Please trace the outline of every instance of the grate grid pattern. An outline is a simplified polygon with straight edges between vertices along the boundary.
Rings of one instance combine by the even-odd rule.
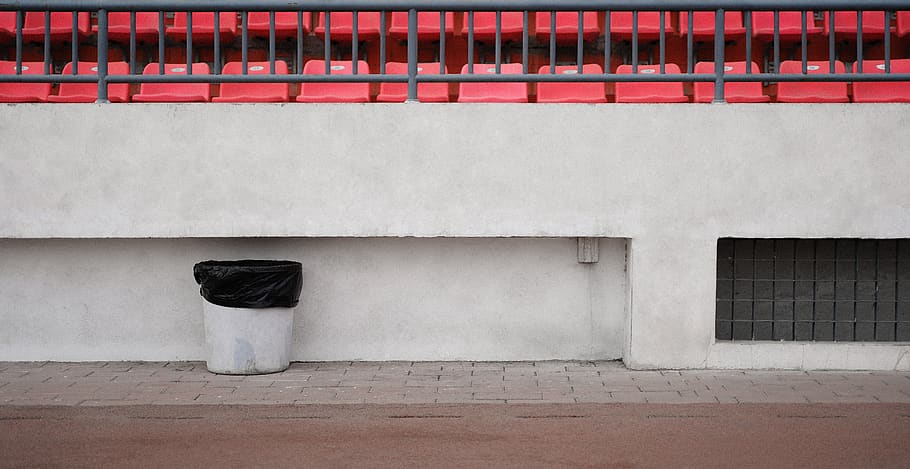
[[[759,239],[723,238],[718,241],[716,308],[716,340],[751,341],[763,340],[792,341],[879,342],[910,341],[910,239],[888,240],[848,239]]]

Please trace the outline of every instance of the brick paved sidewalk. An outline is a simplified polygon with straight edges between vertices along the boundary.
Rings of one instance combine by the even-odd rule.
[[[541,362],[353,362],[293,363],[286,372],[255,376],[226,376],[210,374],[201,362],[114,362],[106,363],[0,362],[0,405],[46,405],[93,406],[155,404],[407,404],[452,403],[910,403],[910,372],[830,372],[706,370],[688,371],[629,371],[617,362],[581,362],[545,361]]]

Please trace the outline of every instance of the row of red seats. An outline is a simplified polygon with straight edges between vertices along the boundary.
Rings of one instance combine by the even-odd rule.
[[[211,98],[209,83],[142,83],[139,94],[132,96],[134,102],[286,102],[290,99],[288,83],[222,83],[219,97]],[[97,97],[97,85],[90,83],[61,83],[58,95],[50,95],[50,83],[0,83],[0,102],[93,102]],[[682,82],[618,82],[615,86],[616,103],[665,103],[688,102]],[[846,82],[780,82],[777,89],[777,102],[849,102]],[[542,82],[537,84],[537,102],[552,103],[586,102],[591,103],[607,103],[605,83],[601,82],[554,83]],[[464,82],[459,85],[458,102],[528,102],[528,82]],[[370,83],[302,83],[296,102],[370,102]],[[910,102],[910,82],[855,82],[853,88],[853,102]],[[726,100],[735,103],[758,103],[770,101],[760,82],[731,82],[725,84]],[[449,87],[448,83],[420,83],[417,97],[424,102],[449,102]],[[377,102],[403,102],[407,95],[407,85],[403,83],[382,83]],[[712,102],[714,95],[714,83],[697,81],[693,86],[694,102]],[[129,84],[110,84],[109,98],[113,103],[130,101]],[[352,61],[332,61],[329,65],[332,74],[352,75]],[[325,61],[312,59],[304,66],[304,74],[321,75],[325,73]],[[798,61],[781,62],[780,72],[786,74],[802,74],[802,63]],[[269,62],[249,62],[247,74],[269,74]],[[808,74],[824,74],[829,72],[829,62],[809,61]],[[910,59],[891,60],[891,72],[910,73]],[[863,61],[863,73],[884,73],[884,62]],[[187,75],[186,64],[165,64],[165,75]],[[43,62],[23,63],[22,74],[42,74]],[[391,62],[385,68],[388,74],[407,74],[407,63]],[[729,62],[725,69],[728,74],[745,74],[746,62]],[[108,65],[110,74],[129,74],[127,62],[113,62]],[[496,74],[493,64],[474,64],[473,73],[480,75]],[[522,64],[501,64],[501,74],[522,74]],[[79,74],[97,74],[97,63],[79,62]],[[242,74],[242,62],[229,62],[224,67],[223,74]],[[425,63],[418,67],[418,73],[439,73],[440,63]],[[700,61],[695,67],[695,73],[714,73],[714,63]],[[0,74],[15,74],[15,62],[0,60]],[[660,68],[651,64],[638,67],[638,74],[659,74]],[[603,69],[597,64],[587,64],[582,67],[585,74],[603,74]],[[193,63],[192,74],[210,74],[209,67],[204,63]],[[556,74],[576,74],[578,66],[556,66]],[[144,75],[159,75],[159,64],[153,63],[145,66]],[[275,73],[288,75],[287,63],[276,60]],[[671,63],[665,65],[665,74],[679,74],[681,68]],[[622,65],[616,70],[617,74],[632,74],[632,65]],[[370,74],[368,62],[358,61],[359,73]],[[835,61],[836,73],[845,73],[844,63]],[[63,74],[72,74],[72,62],[64,67]],[[550,66],[543,66],[537,73],[550,74]],[[758,65],[751,61],[751,72],[760,73]],[[466,64],[460,73],[469,72]]]
[[[863,12],[863,36],[869,39],[880,38],[893,29],[882,11]],[[558,42],[573,42],[578,38],[577,12],[556,12],[556,38]],[[150,42],[158,39],[158,13],[141,12],[136,14],[136,36],[139,41]],[[333,12],[331,16],[331,38],[336,41],[351,41],[353,37],[353,13]],[[22,33],[24,40],[31,42],[43,42],[45,31],[44,12],[27,12],[25,18]],[[792,11],[779,14],[779,36],[784,42],[801,38],[801,13]],[[69,41],[72,36],[72,14],[68,12],[52,12],[50,34],[51,41]],[[503,12],[501,16],[501,36],[504,41],[522,40],[523,14],[519,12]],[[364,42],[380,37],[380,14],[376,12],[358,13],[358,38]],[[116,41],[128,41],[130,34],[130,13],[112,11],[109,15],[109,39]],[[714,36],[714,12],[694,12],[692,37],[699,41],[711,41]],[[418,40],[437,40],[440,32],[439,12],[420,12],[418,16]],[[214,13],[192,13],[194,41],[210,41],[214,40]],[[752,12],[752,36],[762,40],[772,40],[774,32],[774,16],[772,12]],[[474,17],[474,37],[483,42],[495,38],[495,12],[475,12]],[[659,35],[660,12],[639,12],[638,17],[638,33],[641,40],[656,40]],[[296,36],[298,25],[297,12],[275,12],[275,36],[282,39]],[[854,38],[857,31],[857,12],[835,12],[834,21],[835,34],[840,38]],[[632,12],[613,12],[611,16],[610,34],[618,39],[629,39],[632,35]],[[221,41],[230,42],[239,34],[238,15],[234,12],[219,13]],[[269,33],[269,12],[249,12],[248,29],[254,37],[267,37]],[[742,37],[746,33],[742,12],[725,12],[725,36],[731,38]],[[391,38],[407,40],[407,12],[394,12],[391,16],[388,33]],[[584,12],[583,39],[590,41],[601,35],[603,31],[596,12]],[[173,23],[167,25],[165,34],[176,39],[185,39],[187,28],[187,14],[179,12],[174,15]],[[540,40],[548,41],[551,32],[549,12],[536,12],[535,33]],[[672,26],[670,12],[665,12],[665,32],[688,35],[688,14],[681,11],[677,27]],[[15,36],[15,12],[0,12],[0,38]],[[824,26],[817,26],[810,11],[807,20],[807,36],[830,35],[830,18],[825,14]],[[896,33],[902,36],[910,34],[910,11],[897,12]],[[77,32],[80,37],[86,37],[90,30],[88,13],[78,13]],[[325,35],[325,13],[320,13],[313,32],[322,39]],[[445,34],[454,33],[454,13],[446,12]],[[302,25],[303,34],[311,33],[311,13],[304,11]],[[468,34],[468,14],[464,12],[462,34]]]

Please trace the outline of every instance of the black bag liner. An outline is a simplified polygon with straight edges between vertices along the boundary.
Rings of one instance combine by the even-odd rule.
[[[211,260],[197,263],[194,267],[194,278],[201,287],[200,292],[203,298],[211,303],[226,307],[249,308],[292,307],[297,306],[302,287],[302,266],[300,262],[281,260],[253,260],[219,261]]]

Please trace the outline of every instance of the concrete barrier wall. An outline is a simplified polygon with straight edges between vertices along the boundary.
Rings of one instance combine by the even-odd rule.
[[[589,237],[629,239],[629,309],[623,334],[623,359],[632,367],[813,367],[820,363],[848,364],[846,347],[831,349],[809,344],[783,344],[787,355],[822,353],[831,359],[790,361],[768,358],[767,344],[714,344],[713,333],[716,240],[720,237],[853,237],[890,238],[910,236],[910,157],[910,109],[905,105],[306,105],[6,105],[0,109],[0,238],[398,237]],[[869,368],[894,369],[910,349],[902,344],[882,346]]]

